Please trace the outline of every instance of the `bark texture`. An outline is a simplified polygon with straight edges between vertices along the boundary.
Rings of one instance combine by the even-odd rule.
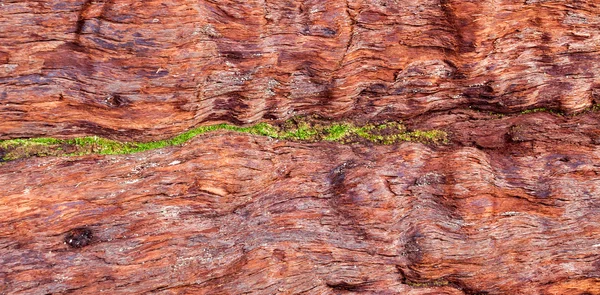
[[[0,22],[0,110],[3,117],[0,133],[1,138],[58,135],[101,134],[124,139],[146,140],[169,136],[205,122],[222,121],[244,124],[267,119],[284,119],[296,114],[319,114],[337,119],[351,117],[356,120],[403,119],[433,112],[470,106],[489,111],[512,113],[535,107],[546,107],[568,112],[582,111],[599,98],[600,7],[595,1],[499,0],[471,1],[460,0],[294,1],[215,1],[51,0],[47,1],[3,1]]]
[[[413,143],[387,145],[292,142],[222,131],[199,136],[186,144],[132,155],[30,158],[0,164],[0,294],[439,294],[600,294],[600,112],[583,111],[600,102],[600,6],[593,0],[563,1],[456,0],[212,1],[49,0],[0,2],[0,139],[43,136],[65,137],[99,135],[121,140],[153,140],[166,138],[199,125],[221,122],[248,124],[270,120],[281,121],[296,115],[318,114],[328,119],[363,122],[402,121],[410,129],[439,129],[449,132],[451,144],[436,146]],[[538,112],[522,114],[525,109],[542,108],[562,113]]]
[[[129,156],[91,157],[70,159],[48,158],[16,161],[3,165],[0,186],[4,191],[0,208],[0,258],[3,292],[38,294],[68,292],[95,294],[102,292],[180,294],[240,294],[246,292],[261,294],[332,294],[355,293],[404,294],[598,294],[600,290],[600,213],[600,149],[592,146],[575,148],[565,144],[534,144],[535,153],[523,153],[519,147],[488,153],[472,147],[432,149],[420,144],[408,143],[396,146],[347,146],[331,143],[299,144],[231,133],[218,133],[197,139],[186,145]]]

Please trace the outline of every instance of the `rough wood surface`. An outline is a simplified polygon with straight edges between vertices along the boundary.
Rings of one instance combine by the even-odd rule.
[[[316,113],[338,119],[351,117],[357,120],[409,118],[434,111],[471,107],[506,113],[537,107],[545,107],[570,112],[583,110],[598,99],[600,69],[599,46],[600,7],[595,1],[433,0],[398,1],[394,0],[278,1],[214,1],[53,0],[49,1],[2,1],[0,20],[0,88],[1,138],[58,135],[102,134],[125,139],[148,140],[172,135],[202,123],[220,121],[251,123],[266,119],[284,119],[296,114]]]
[[[352,121],[364,123],[400,121],[410,130],[442,130],[448,133],[450,144],[397,143],[385,146],[360,142],[346,145],[335,142],[302,143],[224,131],[207,133],[181,145],[129,155],[29,158],[0,163],[0,294],[301,294],[600,294],[600,118],[597,105],[600,101],[600,5],[592,0],[564,1],[539,0],[291,1],[221,1],[30,0],[0,2],[0,139],[43,136],[67,138],[94,134],[124,141],[147,141],[167,138],[193,127],[225,121],[241,125],[274,120],[280,123],[293,116],[317,114],[331,122]]]
[[[69,158],[42,158],[10,162],[1,167],[0,186],[4,189],[0,210],[0,265],[3,292],[37,294],[67,292],[94,294],[102,292],[179,294],[306,293],[313,294],[367,293],[400,294],[598,294],[600,290],[600,149],[591,146],[574,149],[569,144],[538,146],[535,154],[523,154],[520,147],[487,153],[473,147],[432,149],[420,144],[408,143],[396,146],[346,146],[332,143],[298,144],[238,134],[218,133],[198,138],[187,145],[128,156]],[[77,245],[71,246],[72,229],[87,228],[91,233],[75,233]]]

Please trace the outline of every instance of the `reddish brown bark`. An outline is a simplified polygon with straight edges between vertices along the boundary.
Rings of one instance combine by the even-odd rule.
[[[300,144],[270,140],[260,137],[219,133],[197,139],[187,145],[128,156],[69,158],[44,158],[16,161],[2,165],[1,250],[2,278],[5,292],[40,294],[73,291],[89,294],[109,290],[127,293],[156,292],[168,293],[237,294],[248,292],[264,294],[374,292],[409,294],[577,294],[600,292],[599,226],[600,154],[597,147],[534,143],[535,155],[510,146],[502,152],[487,152],[471,147],[432,149],[420,144],[407,143],[396,146],[346,146],[330,143]],[[93,236],[88,246],[71,247],[64,238],[73,238],[72,229],[79,229],[78,242]],[[91,232],[85,235],[79,228],[87,228]]]
[[[598,96],[599,59],[597,52],[600,40],[597,31],[600,9],[594,1],[460,1],[454,0],[382,1],[113,1],[23,1],[3,3],[0,21],[0,112],[4,115],[0,133],[3,138],[30,136],[100,134],[127,139],[152,139],[170,136],[201,123],[225,120],[236,123],[251,123],[266,119],[284,119],[296,114],[316,113],[334,118],[353,118],[357,120],[398,119],[469,106],[491,111],[509,113],[535,107],[546,107],[572,113],[589,107]]]
[[[22,159],[0,165],[0,294],[44,294],[48,293],[275,294],[600,294],[600,133],[598,112],[577,113],[599,102],[599,8],[595,1],[457,1],[358,1],[4,1],[0,9],[0,138],[99,135],[125,140],[150,140],[168,137],[198,125],[226,121],[239,124],[286,119],[297,114],[318,114],[333,120],[375,121],[402,120],[411,129],[441,129],[450,133],[450,145],[430,146],[415,143],[375,146],[367,144],[301,143],[223,132],[204,135],[184,145],[132,155]],[[538,107],[564,112],[569,115],[519,112]]]

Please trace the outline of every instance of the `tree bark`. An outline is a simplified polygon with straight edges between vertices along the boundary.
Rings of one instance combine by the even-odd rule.
[[[332,121],[372,122],[401,121],[410,129],[441,129],[450,134],[450,144],[434,145],[407,142],[390,145],[293,142],[225,131],[205,134],[182,145],[128,155],[29,158],[0,164],[0,294],[143,294],[600,294],[600,121],[595,105],[600,103],[599,6],[595,1],[468,1],[464,0],[370,1],[204,1],[52,0],[0,2],[0,139],[97,135],[124,141],[145,141],[168,138],[196,126],[226,122],[242,125],[268,121],[280,122],[297,115],[318,115]]]
[[[176,1],[53,0],[41,2],[25,1],[3,3],[0,19],[0,111],[3,116],[0,132],[1,138],[96,134],[127,140],[147,140],[172,136],[199,124],[223,121],[244,124],[273,119],[278,120],[301,114],[318,114],[335,119],[371,120],[404,119],[436,112],[468,107],[509,114],[532,108],[549,108],[569,113],[584,110],[599,100],[600,61],[597,53],[600,40],[597,31],[600,9],[594,1],[466,1],[462,0],[376,1]]]

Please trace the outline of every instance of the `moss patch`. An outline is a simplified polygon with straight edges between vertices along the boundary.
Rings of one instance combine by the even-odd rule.
[[[405,126],[398,122],[386,122],[378,124],[372,124],[358,125],[348,122],[338,122],[332,123],[314,118],[298,117],[287,121],[283,124],[277,127],[279,135],[274,137],[281,139],[287,139],[313,142],[322,141],[333,141],[342,143],[369,142],[377,144],[392,144],[405,141],[410,141],[431,144],[444,144],[448,143],[448,136],[446,132],[439,130],[407,130]]]
[[[410,286],[420,288],[433,287],[437,287],[446,286],[450,284],[451,283],[443,279],[436,279],[438,280],[434,280],[425,282],[419,282],[407,281],[404,283]]]
[[[532,113],[545,112],[557,115],[565,115],[561,112],[553,109],[543,108],[533,108],[535,109],[530,109],[522,111],[521,114],[528,114]]]
[[[430,130],[426,131],[418,130],[409,131],[401,124],[397,122],[388,122],[380,124],[368,124],[360,126],[347,122],[340,122],[334,123],[304,118],[295,118],[278,125],[273,125],[266,123],[260,123],[247,127],[243,127],[226,124],[221,124],[197,127],[169,139],[149,142],[123,142],[94,136],[69,139],[41,138],[0,140],[0,159],[7,161],[36,156],[71,156],[93,154],[109,155],[120,154],[129,154],[183,144],[198,135],[219,130],[227,130],[285,140],[312,142],[323,141],[333,141],[342,143],[369,142],[376,144],[392,144],[405,141],[419,142],[429,144],[448,144],[448,136],[446,132],[439,130]]]

